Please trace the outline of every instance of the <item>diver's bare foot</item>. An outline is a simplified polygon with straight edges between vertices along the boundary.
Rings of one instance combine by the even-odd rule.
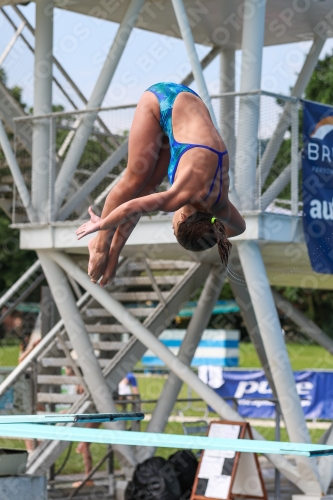
[[[99,285],[103,287],[109,284],[115,276],[116,274],[117,267],[119,256],[119,254],[111,249],[109,253],[108,258],[107,264],[101,281]]]
[[[109,254],[108,248],[102,251],[96,247],[96,238],[89,241],[88,245],[89,255],[90,253],[88,268],[88,274],[92,282],[96,283],[104,273],[107,265],[108,259],[108,252]]]

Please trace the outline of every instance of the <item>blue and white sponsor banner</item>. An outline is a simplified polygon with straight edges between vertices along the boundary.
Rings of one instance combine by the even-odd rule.
[[[239,356],[239,347],[240,331],[236,330],[208,329],[204,331],[198,347],[195,353],[191,366],[211,365],[218,366],[238,366]],[[165,330],[159,337],[163,344],[168,347],[173,354],[177,356],[182,342],[186,334],[186,330],[178,329],[173,330]],[[164,366],[163,361],[158,358],[152,351],[148,350],[142,358],[143,365],[148,366]]]
[[[235,397],[238,402],[240,415],[244,417],[257,418],[273,418],[275,415],[275,403],[268,400],[274,398],[268,383],[263,371],[259,370],[244,371],[242,370],[223,370],[223,383],[221,387],[214,390],[222,397]],[[325,371],[300,371],[294,373],[297,391],[300,397],[302,406],[307,419],[333,419],[333,372]]]
[[[302,158],[303,176],[303,227],[312,269],[317,273],[333,274],[333,107],[306,101],[303,101],[303,142],[304,146]]]

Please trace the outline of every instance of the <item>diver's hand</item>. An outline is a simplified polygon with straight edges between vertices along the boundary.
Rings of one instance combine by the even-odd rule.
[[[85,236],[94,232],[99,231],[100,227],[101,218],[99,217],[93,212],[91,207],[89,207],[88,212],[90,216],[90,221],[87,222],[81,225],[76,232],[76,233],[78,240],[79,240]]]

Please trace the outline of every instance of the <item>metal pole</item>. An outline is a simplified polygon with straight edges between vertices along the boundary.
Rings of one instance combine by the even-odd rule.
[[[68,256],[63,253],[55,251],[48,251],[48,255],[80,284],[94,298],[136,337],[141,343],[154,352],[182,381],[186,383],[210,406],[224,419],[238,421],[243,421],[242,417],[233,410],[222,398],[218,397],[214,391],[200,380],[191,369],[175,356],[143,325],[134,317],[117,301],[104,289],[93,284],[88,277]],[[266,455],[268,459],[274,466],[279,468],[284,475],[291,481],[297,484],[299,488],[307,492],[312,491],[312,483],[300,474],[285,458],[280,456],[276,459],[276,455]],[[259,432],[253,430],[254,439],[264,439]]]
[[[0,308],[12,297],[29,278],[34,275],[35,272],[40,269],[41,265],[39,260],[38,260],[32,264],[30,268],[19,278],[5,294],[1,296],[0,301]]]
[[[63,220],[67,218],[80,202],[84,200],[91,192],[119,163],[128,153],[128,140],[125,140],[100,166],[78,190],[72,195],[60,210],[58,214],[58,220]]]
[[[84,323],[75,302],[73,294],[63,270],[50,258],[54,255],[46,251],[39,251],[38,254],[46,277],[58,309],[64,322],[66,330],[72,344],[73,348],[77,354],[79,363],[83,373],[85,382],[88,387],[94,403],[98,412],[103,413],[116,412],[116,408],[111,393],[102,373],[102,371],[96,356]],[[120,455],[126,459],[131,466],[135,466],[135,459],[128,447],[119,446],[113,448],[118,451]],[[119,429],[119,425],[111,424],[105,424],[107,428]]]
[[[333,477],[333,456],[326,457],[320,457],[318,461],[318,468],[320,472],[320,477],[324,496],[327,493],[329,488]],[[331,428],[326,439],[325,444],[333,446],[333,429]]]
[[[82,93],[75,83],[61,65],[54,55],[52,59],[54,64],[70,85],[85,105],[88,101]],[[12,5],[12,8],[23,21],[27,27],[28,30],[35,36],[35,31],[31,25],[16,5]],[[58,87],[72,104],[75,109],[77,107],[69,95],[61,85],[57,79],[53,77],[54,82],[56,83]],[[100,118],[97,119],[105,132],[109,134],[110,132],[108,128]],[[32,47],[23,35],[21,33],[21,37],[29,49],[33,51]],[[16,27],[11,18],[2,10],[6,17],[12,25],[14,27]]]
[[[36,5],[35,55],[34,74],[34,114],[38,115],[52,112],[52,62],[53,40],[53,0],[37,0]],[[49,120],[40,120],[33,122],[32,166],[32,203],[38,215],[39,220],[44,223],[47,219],[47,211],[49,188],[49,149],[50,139]]]
[[[260,203],[261,210],[264,211],[275,199],[279,194],[291,181],[292,163],[289,163],[284,169],[268,188],[261,197],[256,203],[256,205],[258,208]],[[301,160],[301,151],[298,154],[298,162],[297,166],[298,172],[301,168],[302,163]]]
[[[269,366],[267,357],[259,330],[257,321],[249,293],[245,283],[237,282],[231,278],[229,278],[229,283],[237,303],[241,310],[242,316],[245,322],[248,333],[255,348],[265,373],[267,379],[274,396],[277,397],[276,391],[272,375]]]
[[[235,166],[235,186],[240,208],[243,210],[253,210],[255,205],[256,189],[256,169],[258,142],[257,137],[259,120],[260,98],[259,94],[251,96],[245,96],[240,98],[239,108],[238,131],[237,136]],[[252,15],[243,18],[241,79],[240,92],[245,92],[259,89],[261,82],[262,54],[264,41],[265,19],[266,2],[259,0],[244,0],[244,12],[252,11]]]
[[[123,18],[109,52],[94,89],[86,107],[88,110],[92,108],[100,107],[105,96],[124,50],[132,30],[136,22],[144,0],[132,0],[129,5]],[[96,116],[93,112],[84,116],[80,125],[73,139],[56,181],[55,192],[55,208],[58,209],[67,192],[69,184],[73,176],[91,132]]]
[[[114,454],[112,448],[110,444],[109,450],[111,447],[111,452],[109,456],[108,457],[107,465],[108,481],[109,486],[108,490],[108,494],[112,497],[115,493],[115,486],[114,467]]]
[[[26,25],[26,22],[22,22],[20,26],[19,26],[14,34],[14,35],[8,44],[3,52],[0,57],[0,66],[2,66],[5,60],[9,54]]]
[[[276,402],[275,409],[276,414],[275,417],[275,441],[280,441],[280,410],[278,402]],[[280,485],[281,475],[279,469],[275,469],[275,500],[280,500],[281,496],[281,483]]]
[[[176,15],[181,34],[183,38],[192,70],[196,84],[197,84],[199,93],[202,99],[210,112],[211,118],[217,130],[219,129],[206,84],[203,74],[202,66],[201,66],[196,49],[191,29],[185,8],[182,0],[172,0],[173,7]]]
[[[261,177],[262,186],[265,181],[278,152],[284,137],[284,135],[291,123],[291,102],[287,102],[285,105],[284,110],[279,119],[279,121],[273,134],[266,148],[257,172],[257,184],[259,180],[259,174]],[[311,77],[326,39],[316,36],[309,52],[305,60],[304,64],[291,93],[292,97],[301,97]]]
[[[219,296],[225,280],[226,270],[221,266],[212,268],[204,286],[193,315],[187,329],[185,337],[181,345],[178,355],[178,359],[182,361],[186,366],[190,366],[193,357],[201,339],[202,334],[209,322],[214,307]],[[148,432],[163,432],[182,386],[183,382],[175,373],[170,372],[146,430]],[[140,463],[141,462],[153,455],[156,449],[145,447],[138,450],[137,457]]]
[[[216,46],[212,48],[208,54],[200,61],[200,64],[203,70],[211,63],[220,52],[221,48]],[[193,72],[190,72],[187,76],[182,79],[181,84],[187,86],[191,84],[193,82],[194,78]]]
[[[296,388],[295,382],[283,336],[281,327],[264,265],[258,244],[253,241],[247,241],[238,245],[238,251],[244,274],[258,324],[263,343],[274,382],[285,424],[291,441],[310,443],[311,441],[303,411]],[[313,494],[321,493],[316,464],[311,462],[307,457],[303,457],[297,461],[301,475],[311,481]]]
[[[303,332],[307,334],[310,338],[323,347],[329,352],[333,355],[333,340],[321,329],[313,322],[307,318],[304,314],[293,306],[289,301],[279,294],[276,290],[272,288],[272,293],[274,301],[276,306],[279,310],[301,328]]]
[[[226,143],[229,154],[229,168],[230,172],[234,173],[235,149],[236,145],[235,140],[235,105],[236,97],[232,96],[227,96],[220,99],[220,133]],[[220,54],[220,94],[223,94],[227,92],[235,92],[235,50],[231,49],[223,49]],[[233,186],[231,183],[229,190],[232,190]]]
[[[64,326],[63,320],[60,320],[48,333],[39,343],[26,357],[5,379],[0,385],[0,396],[2,396],[11,386],[27,369],[37,358],[49,345],[54,339],[58,333]],[[77,302],[76,305],[79,307],[83,305],[85,301],[89,298],[89,294],[85,293]]]
[[[16,187],[19,193],[21,200],[29,218],[30,222],[36,222],[38,216],[34,208],[31,203],[30,195],[24,180],[12,149],[7,135],[3,124],[0,118],[0,144],[11,172]]]
[[[298,116],[298,102],[292,104],[291,117],[291,162],[292,166],[291,175],[291,207],[292,215],[297,216],[298,214],[298,169],[299,139]]]

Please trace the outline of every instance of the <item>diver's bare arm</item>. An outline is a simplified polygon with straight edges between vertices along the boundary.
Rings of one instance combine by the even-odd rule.
[[[161,210],[169,212],[174,211],[180,208],[189,201],[186,193],[179,191],[173,186],[170,190],[161,193],[157,193],[134,199],[123,204],[111,212],[106,218],[97,220],[94,222],[92,218],[87,222],[80,226],[76,232],[78,239],[80,239],[87,235],[100,230],[107,231],[143,214]]]
[[[128,176],[124,175],[108,194],[106,198],[101,216],[101,220],[102,219],[106,218],[111,212],[124,203],[130,200],[137,195],[139,187],[132,183],[128,182]],[[114,234],[114,230],[110,229],[110,230],[98,232],[95,239],[95,248],[101,251],[108,251]]]
[[[228,200],[224,206],[218,211],[213,210],[213,214],[225,224],[227,237],[231,237],[240,235],[244,232],[246,228],[246,224],[243,218],[239,212],[233,204]]]
[[[124,223],[126,221],[146,213],[151,213],[160,210],[170,212],[177,210],[187,202],[187,195],[183,193],[179,193],[173,186],[171,189],[165,192],[161,192],[152,194],[131,200],[118,207],[108,216],[100,221],[100,230],[106,230]]]

